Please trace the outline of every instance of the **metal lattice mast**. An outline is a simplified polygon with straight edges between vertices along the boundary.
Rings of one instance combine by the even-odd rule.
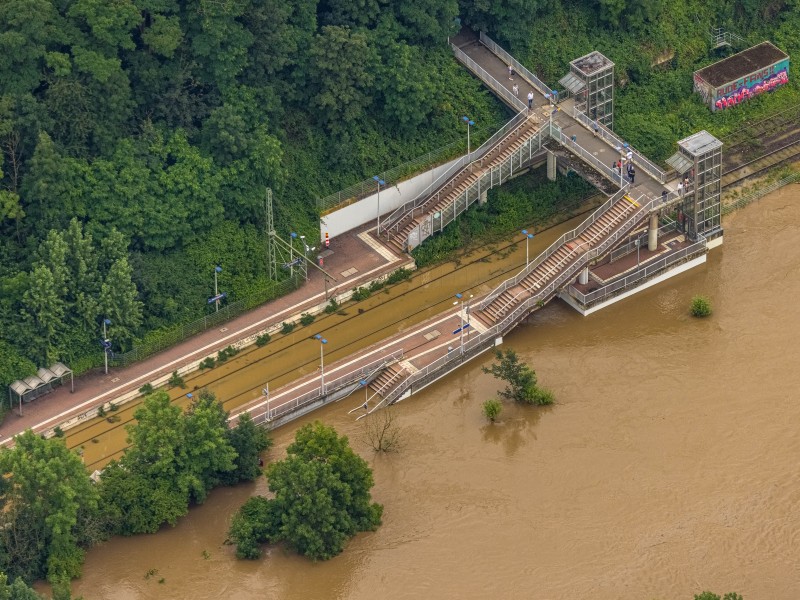
[[[272,199],[272,192],[271,188],[267,188],[266,193],[265,209],[266,217],[267,251],[268,273],[270,280],[277,281],[277,260],[275,244],[275,237],[276,233],[274,227]]]

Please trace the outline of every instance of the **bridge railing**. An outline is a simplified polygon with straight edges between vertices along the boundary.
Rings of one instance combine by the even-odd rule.
[[[527,110],[527,104],[515,95],[507,88],[499,82],[481,66],[453,43],[451,42],[451,47],[457,59],[461,62],[498,95],[502,97],[507,103],[518,111],[523,111]]]
[[[627,243],[617,248],[609,254],[609,262],[612,263],[629,254],[635,250],[637,246],[636,242],[638,239],[640,247],[645,246],[647,243],[649,232],[646,231],[635,237],[630,239]],[[671,231],[677,231],[677,222],[673,221],[658,228],[657,237],[659,238]]]
[[[559,126],[554,123],[551,126],[551,136],[563,146],[581,158],[583,162],[588,163],[601,175],[619,187],[623,187],[628,183],[621,170],[619,171],[612,166],[605,164],[590,152],[585,149],[576,141],[572,141],[572,139],[563,132]]]
[[[582,266],[602,254],[608,248],[615,243],[625,235],[638,223],[646,217],[651,201],[641,202],[645,196],[641,195],[638,200],[640,204],[639,208],[621,225],[605,238],[601,242],[597,247],[589,249],[582,254],[578,256],[576,261],[570,264],[566,269],[570,272],[576,272],[575,265]],[[510,305],[514,304],[519,296],[530,292],[526,290],[521,290],[499,308],[502,311]],[[576,248],[570,255],[580,251]]]
[[[524,121],[527,116],[527,109],[519,113],[504,125],[475,151],[463,156],[413,199],[400,206],[381,222],[381,232],[387,232],[396,227],[404,217],[426,203],[434,197],[438,198],[443,186],[465,168],[470,162],[480,159],[505,137]]]
[[[403,350],[399,349],[381,358],[360,367],[344,375],[325,383],[324,390],[320,387],[300,395],[290,400],[270,408],[270,402],[278,402],[279,398],[271,400],[266,396],[261,397],[265,399],[258,404],[229,417],[228,422],[234,422],[242,414],[246,412],[252,415],[256,410],[266,406],[267,410],[252,417],[255,424],[261,424],[290,413],[331,393],[363,379],[365,375],[373,372],[380,368],[403,358]]]
[[[391,391],[371,412],[384,404],[392,404],[411,387],[430,378],[439,370],[449,370],[450,367],[462,362],[471,355],[476,355],[494,345],[496,337],[501,336],[508,332],[532,310],[539,307],[551,297],[588,262],[603,252],[621,236],[628,232],[620,230],[608,238],[599,246],[586,253],[559,275],[556,279],[522,303],[500,321],[482,333],[467,340],[462,347],[456,348],[408,377]],[[646,204],[639,212],[646,209],[650,203]]]
[[[523,168],[541,148],[547,132],[545,127],[541,127],[535,134],[518,148],[501,163],[490,168],[439,212],[430,215],[430,225],[420,224],[416,230],[412,231],[405,243],[409,251],[415,246],[421,243],[436,231],[441,231],[460,214],[466,211],[475,201],[479,200],[482,193],[504,182],[513,176],[515,167],[519,170]],[[411,242],[412,237],[416,238]]]
[[[600,206],[586,219],[574,229],[565,233],[534,259],[514,277],[505,281],[488,295],[478,306],[478,310],[482,310],[507,289],[515,287],[535,269],[544,262],[562,246],[571,240],[576,238],[593,224],[620,199],[628,192],[629,184],[625,186]]]
[[[551,89],[546,85],[523,65],[519,62],[505,50],[492,40],[488,35],[481,31],[480,34],[480,42],[492,51],[496,55],[507,64],[510,64],[515,71],[539,91],[543,95],[551,93]]]
[[[671,265],[707,251],[707,243],[704,237],[699,236],[699,241],[677,252],[648,265],[627,276],[623,279],[609,284],[591,292],[584,294],[571,285],[568,289],[569,294],[581,303],[584,307],[588,307],[601,301],[631,286],[641,280],[647,279]]]
[[[665,183],[667,176],[665,172],[639,152],[629,145],[626,147],[631,150],[634,163],[642,170],[661,183]],[[601,123],[597,122],[598,130],[598,136],[609,143],[617,150],[626,148],[622,140]],[[595,122],[575,106],[573,108],[573,117],[580,123],[589,130],[593,131]]]

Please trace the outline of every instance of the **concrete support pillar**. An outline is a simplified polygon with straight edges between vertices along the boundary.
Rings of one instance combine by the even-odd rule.
[[[548,151],[547,156],[547,178],[551,181],[556,181],[556,176],[557,166],[556,157],[552,151]]]
[[[650,216],[648,235],[648,250],[652,252],[657,249],[658,225],[658,213],[654,212]]]
[[[589,270],[588,266],[582,269],[579,275],[579,284],[584,285],[588,283],[589,279]]]
[[[479,198],[479,204],[482,205],[486,203],[487,201],[487,191],[483,189],[480,193]]]

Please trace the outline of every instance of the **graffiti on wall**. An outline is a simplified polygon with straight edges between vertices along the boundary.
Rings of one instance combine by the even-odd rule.
[[[716,110],[725,109],[736,105],[765,92],[770,92],[788,83],[788,61],[784,61],[764,72],[751,75],[725,87],[717,90],[717,98],[714,104]]]

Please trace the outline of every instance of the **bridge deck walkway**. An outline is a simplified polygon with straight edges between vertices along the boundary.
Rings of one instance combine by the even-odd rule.
[[[553,116],[553,122],[559,126],[568,139],[576,136],[576,145],[581,147],[599,160],[606,170],[601,174],[608,178],[615,177],[611,166],[614,161],[625,158],[621,152],[624,148],[618,148],[610,141],[594,135],[590,129],[586,127],[574,117],[575,106],[574,99],[567,99],[558,105],[559,110]],[[511,92],[514,84],[519,85],[519,97],[524,100],[530,90],[534,95],[534,103],[537,108],[549,105],[549,100],[536,88],[519,75],[515,75],[511,81],[508,76],[508,65],[498,56],[476,38],[463,34],[453,40],[458,47],[490,75]],[[653,198],[660,196],[663,190],[674,191],[678,181],[663,184],[642,169],[636,168],[635,183],[631,188],[631,193],[635,195],[646,194]],[[623,184],[629,182],[625,176]],[[586,162],[584,158],[576,154],[582,160]]]

